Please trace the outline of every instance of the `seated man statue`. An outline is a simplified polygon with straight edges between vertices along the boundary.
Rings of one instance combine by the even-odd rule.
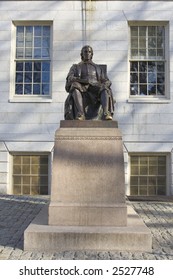
[[[89,46],[84,46],[81,51],[81,57],[82,61],[80,63],[72,65],[67,76],[65,89],[69,94],[65,102],[65,120],[89,120],[93,119],[98,120],[112,120],[113,117],[114,107],[112,92],[110,87],[111,83],[107,76],[106,72],[103,66],[96,64],[92,62],[93,53],[93,49]]]

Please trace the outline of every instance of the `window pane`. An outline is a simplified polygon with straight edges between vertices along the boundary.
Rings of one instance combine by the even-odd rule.
[[[138,187],[136,186],[131,186],[130,193],[130,195],[138,195]]]
[[[34,28],[35,36],[41,36],[41,32],[42,28],[41,26],[35,26]]]
[[[140,166],[140,175],[147,175],[148,173],[148,167],[146,166]]]
[[[136,49],[138,49],[138,38],[134,38],[134,36],[131,40],[131,48]]]
[[[144,49],[146,48],[146,38],[144,37],[140,37],[139,40],[139,48]]]
[[[44,39],[43,37],[42,46],[44,48],[45,48],[49,49],[50,47],[50,38],[49,37],[45,37]]]
[[[16,65],[16,71],[23,71],[23,63],[17,62]]]
[[[157,55],[156,50],[157,49],[149,49],[148,52],[148,56],[151,57],[156,57],[156,53]]]
[[[40,83],[41,81],[41,73],[39,72],[34,72],[34,83]]]
[[[14,165],[13,168],[13,173],[16,174],[21,174],[22,173],[21,166],[19,165]]]
[[[156,95],[156,89],[157,91],[156,86],[155,84],[149,84],[148,87],[148,94],[151,95]]]
[[[152,48],[156,48],[156,38],[155,37],[152,37],[148,38],[148,47],[152,49]]]
[[[27,72],[26,71],[25,76],[24,82],[27,83],[33,82],[32,81],[32,72]]]
[[[138,186],[139,182],[138,181],[138,177],[136,176],[132,176],[130,180],[131,186]]]
[[[25,84],[24,89],[24,94],[31,94],[32,89],[32,85],[30,84]]]
[[[156,27],[154,26],[149,26],[148,29],[148,35],[151,36],[156,36]]]
[[[163,85],[157,85],[157,94],[164,95],[165,93],[165,86]]]
[[[31,173],[34,174],[39,174],[40,167],[38,166],[40,165],[32,165],[31,168]]]
[[[147,27],[145,26],[140,26],[139,29],[139,36],[145,36],[146,35]]]
[[[33,94],[39,95],[41,93],[40,90],[40,84],[34,84],[33,87]]]
[[[157,195],[156,186],[149,186],[148,189],[148,195]]]
[[[138,85],[133,85],[133,83],[130,87],[130,94],[133,95],[138,95]]]
[[[166,191],[164,187],[165,186],[161,187],[163,186],[159,186],[157,189],[157,194],[160,195],[165,195],[166,193]]]
[[[24,56],[24,49],[22,48],[17,48],[16,51],[16,58],[23,58]]]
[[[13,156],[13,164],[21,164],[22,157],[20,156]]]
[[[16,75],[16,82],[18,83],[22,83],[23,81],[23,72],[17,72]]]
[[[48,193],[48,188],[45,186],[41,186],[40,189],[40,194],[43,195],[47,195]]]
[[[38,186],[32,186],[31,189],[31,195],[35,195],[42,194],[40,191],[40,187]]]
[[[30,156],[22,156],[22,163],[25,164],[30,164]]]
[[[23,184],[24,184],[27,185],[25,184],[29,185],[30,183],[30,177],[28,176],[24,176],[23,179]]]
[[[16,84],[15,89],[15,94],[22,95],[23,93],[23,85],[19,84]]]
[[[41,48],[35,48],[34,51],[34,58],[41,58]]]
[[[43,48],[42,51],[42,57],[45,58],[49,58],[50,57],[49,48]]]
[[[139,173],[139,167],[137,166],[132,166],[131,169],[131,174],[134,175],[138,175]]]
[[[49,83],[49,72],[43,72],[42,75],[42,82],[45,83]]]
[[[36,48],[40,47],[38,48],[41,48],[41,37],[35,37],[34,42],[34,47]]]
[[[131,62],[130,67],[131,72],[138,72],[138,62]]]
[[[138,49],[131,49],[131,57],[134,58],[138,56]]]
[[[131,35],[134,36],[138,36],[138,27],[134,26],[132,27],[131,28]]]
[[[24,34],[24,26],[17,26],[17,37],[18,37],[22,36],[23,38]]]
[[[136,73],[131,73],[130,80],[131,83],[138,83],[138,74]]]
[[[22,180],[21,176],[14,176],[13,181],[13,182],[15,185],[20,184],[21,184]]]
[[[140,176],[139,179],[139,185],[142,186],[147,186],[147,177],[145,176]]]
[[[163,26],[157,26],[157,35],[160,36],[164,37],[165,30]]]
[[[50,71],[50,63],[48,62],[43,62],[42,65],[42,71]]]
[[[43,84],[42,87],[42,94],[45,95],[49,95],[49,84]]]
[[[49,38],[50,34],[50,26],[43,26],[43,36],[48,36]]]
[[[32,62],[25,62],[25,71],[32,71]]]
[[[162,62],[157,62],[157,71],[160,72],[164,72],[164,63]]]
[[[30,195],[30,185],[24,185],[23,188],[23,195]]]
[[[139,195],[147,195],[147,187],[143,186],[141,187],[140,187],[139,191]]]
[[[25,58],[32,58],[32,48],[25,48]]]
[[[156,83],[156,73],[148,73],[148,82],[151,83]]]
[[[139,62],[139,71],[142,72],[147,72],[147,62]]]
[[[148,62],[148,72],[154,72],[154,74],[157,70],[157,66],[156,62]]]
[[[147,83],[147,74],[145,73],[140,73],[139,78],[140,83]]]
[[[21,195],[22,194],[21,189],[21,185],[14,185],[13,188],[13,194],[16,195]]]
[[[34,71],[41,71],[41,62],[34,62]]]
[[[140,95],[147,95],[147,85],[140,85]]]

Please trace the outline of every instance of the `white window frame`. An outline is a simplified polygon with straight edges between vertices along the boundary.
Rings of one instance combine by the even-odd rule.
[[[167,21],[130,21],[128,22],[129,32],[129,42],[128,61],[128,97],[128,102],[131,103],[170,103],[170,79],[169,74],[170,76],[169,65],[169,22]],[[130,53],[131,51],[131,34],[130,30],[131,26],[164,26],[165,28],[165,95],[163,96],[148,96],[150,95],[144,96],[134,95],[130,95],[130,62],[132,61]],[[136,58],[135,61],[140,61],[140,59]],[[148,59],[144,59],[145,62]]]
[[[10,72],[11,76],[10,89],[10,93],[9,102],[37,102],[44,102],[52,102],[52,38],[53,22],[51,21],[16,21],[12,22],[12,31],[11,50],[11,68]],[[16,68],[15,70],[16,62],[16,32],[17,26],[35,26],[33,25],[38,25],[45,26],[49,25],[50,27],[50,90],[49,95],[22,95],[16,95],[15,92],[15,84]]]

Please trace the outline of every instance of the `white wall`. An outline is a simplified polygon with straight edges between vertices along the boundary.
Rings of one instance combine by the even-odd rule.
[[[41,151],[51,152],[53,145],[54,133],[63,117],[63,112],[64,102],[67,95],[64,88],[66,76],[70,66],[74,63],[80,61],[80,51],[82,46],[87,43],[93,47],[94,51],[94,62],[102,64],[107,64],[109,77],[112,81],[112,87],[116,101],[114,118],[119,121],[119,127],[122,131],[126,153],[139,152],[159,152],[170,153],[173,146],[173,105],[172,101],[173,87],[173,1],[0,1],[0,123],[0,140],[1,144],[0,165],[0,174],[3,173],[0,177],[0,191],[5,192],[8,188],[8,160],[4,158],[8,152],[23,151]],[[129,102],[128,83],[128,48],[129,44],[128,29],[128,21],[135,21],[133,20],[158,21],[169,21],[169,27],[170,87],[170,99],[163,102],[137,103]],[[49,21],[53,21],[53,31],[52,60],[53,64],[52,73],[52,100],[48,102],[15,102],[11,99],[10,92],[12,77],[12,73],[11,69],[12,65],[11,57],[13,46],[11,43],[13,38],[13,21],[25,21],[36,20]],[[128,167],[127,169],[127,181],[128,183]],[[6,166],[4,170],[1,166]],[[127,156],[125,156],[127,162]]]

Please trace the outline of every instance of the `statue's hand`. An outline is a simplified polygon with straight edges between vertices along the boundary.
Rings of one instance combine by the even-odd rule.
[[[86,79],[76,78],[76,80],[74,80],[82,84],[89,84],[89,81]]]

